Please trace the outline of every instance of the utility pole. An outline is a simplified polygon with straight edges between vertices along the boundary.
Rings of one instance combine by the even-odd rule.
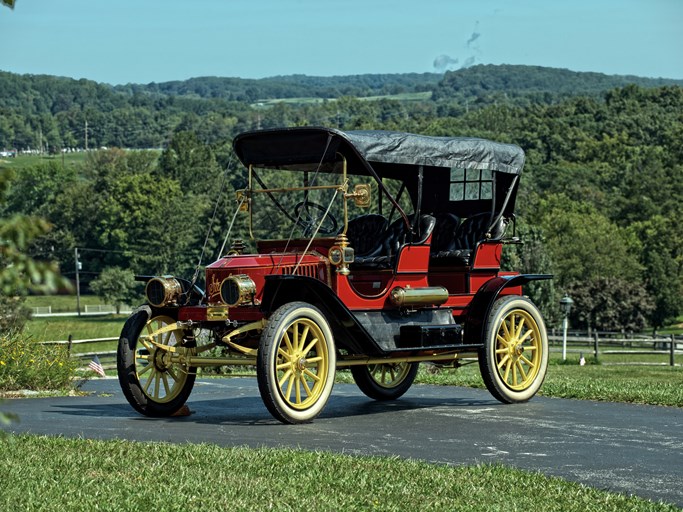
[[[85,150],[88,151],[88,122],[86,118],[85,123]]]
[[[77,303],[77,313],[79,317],[81,316],[80,303],[80,291],[79,272],[81,268],[81,263],[79,260],[78,248],[77,247],[74,249],[75,257],[75,267],[76,281]]]

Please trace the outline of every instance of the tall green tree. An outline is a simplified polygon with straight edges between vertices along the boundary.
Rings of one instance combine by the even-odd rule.
[[[117,267],[110,267],[103,270],[97,278],[90,283],[91,289],[107,303],[115,306],[116,310],[116,314],[119,314],[122,306],[126,305],[134,307],[142,301],[141,286],[134,278],[134,274],[130,271],[123,270]]]

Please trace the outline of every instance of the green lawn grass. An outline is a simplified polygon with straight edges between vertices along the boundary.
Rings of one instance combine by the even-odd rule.
[[[46,307],[50,306],[53,313],[70,312],[77,312],[77,299],[75,295],[31,295],[26,298],[25,305],[30,308],[39,307]],[[81,311],[84,311],[86,305],[103,305],[104,301],[100,297],[93,295],[81,295],[80,302]]]
[[[258,510],[365,511],[450,510],[485,511],[495,510],[592,511],[675,511],[675,506],[598,490],[558,478],[496,465],[453,467],[387,457],[349,456],[330,453],[283,449],[224,448],[205,444],[197,445],[53,438],[22,435],[0,438],[0,450],[3,454],[0,506],[2,510],[184,510]]]
[[[0,161],[0,167],[12,169],[19,171],[23,169],[50,162],[55,162],[66,167],[79,167],[88,155],[84,151],[79,153],[68,153],[56,155],[19,155],[14,158],[2,158]]]
[[[577,360],[572,364],[560,364],[560,360],[551,360],[544,383],[539,391],[539,395],[551,397],[634,403],[679,407],[683,407],[683,368],[663,366],[611,366],[590,364],[580,367]],[[444,369],[435,372],[425,365],[420,370],[416,382],[426,384],[463,386],[481,388],[485,387],[477,363],[454,370]]]
[[[117,315],[54,317],[47,317],[35,318],[26,323],[23,334],[36,341],[54,341],[67,340],[70,334],[74,340],[114,337],[118,337],[127,317],[123,315]],[[96,350],[92,344],[88,344],[88,351]]]

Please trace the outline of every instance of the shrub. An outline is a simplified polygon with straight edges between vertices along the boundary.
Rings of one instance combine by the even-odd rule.
[[[68,390],[71,386],[77,365],[77,361],[70,358],[66,348],[62,346],[52,346],[38,344],[20,334],[0,334],[0,390],[9,391],[24,389],[39,390]]]

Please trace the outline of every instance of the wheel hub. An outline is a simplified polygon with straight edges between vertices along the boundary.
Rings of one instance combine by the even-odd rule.
[[[157,370],[162,372],[167,370],[171,366],[170,353],[159,349],[155,349],[152,355],[152,359]]]

